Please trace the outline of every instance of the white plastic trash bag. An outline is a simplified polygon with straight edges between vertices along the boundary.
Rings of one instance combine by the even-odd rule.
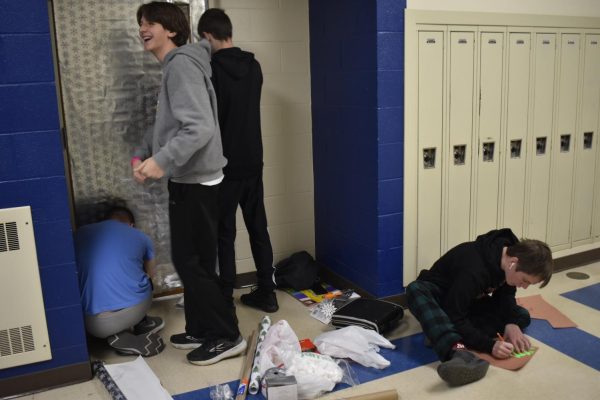
[[[320,353],[329,355],[338,358],[349,358],[365,366],[381,369],[389,366],[391,363],[379,354],[379,346],[391,349],[396,348],[393,344],[375,331],[356,326],[349,326],[341,329],[324,333],[315,338],[313,341]]]
[[[263,341],[258,364],[260,376],[264,376],[264,373],[271,368],[284,366],[286,367],[295,354],[301,353],[299,339],[286,320],[280,320],[269,328]]]

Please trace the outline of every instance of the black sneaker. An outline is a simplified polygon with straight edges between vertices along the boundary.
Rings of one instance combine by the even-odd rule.
[[[236,356],[243,353],[247,346],[246,340],[240,335],[234,342],[226,339],[217,339],[208,341],[203,345],[187,354],[187,358],[190,363],[203,366],[216,363],[224,359]]]
[[[486,374],[490,364],[486,361],[481,359],[471,352],[464,350],[456,350],[451,359],[440,364],[437,369],[439,376],[451,386],[460,386],[482,379]]]
[[[240,297],[240,301],[244,304],[251,307],[257,308],[264,311],[268,313],[272,313],[277,312],[279,308],[276,296],[274,291],[265,290],[259,287],[254,287],[250,294],[245,294]]]
[[[178,334],[170,336],[170,342],[172,346],[178,349],[196,349],[203,345],[204,339],[200,338],[197,338],[186,333],[182,333]]]
[[[140,322],[133,327],[133,331],[134,335],[140,335],[150,333],[157,333],[163,328],[165,324],[163,320],[159,317],[146,316]]]

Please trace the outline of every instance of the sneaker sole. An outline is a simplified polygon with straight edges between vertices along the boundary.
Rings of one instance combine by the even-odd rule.
[[[454,363],[449,363],[449,362],[440,364],[437,369],[439,376],[451,386],[460,386],[480,380],[485,376],[489,367],[489,363],[483,360],[476,361],[478,362],[468,364]]]
[[[115,334],[108,342],[108,344],[115,349],[118,353],[126,355],[140,355],[144,357],[148,357],[156,355],[162,352],[165,347],[165,343],[159,335],[147,333],[149,334],[142,335],[145,337],[122,334]]]
[[[170,342],[173,347],[177,349],[184,350],[192,350],[198,348],[202,346],[202,343],[196,343],[182,344],[178,344],[171,342]]]
[[[247,349],[247,344],[246,340],[242,340],[239,344],[224,352],[215,357],[208,360],[196,361],[187,359],[189,362],[195,365],[204,366],[214,364],[224,359],[233,357],[241,354]]]

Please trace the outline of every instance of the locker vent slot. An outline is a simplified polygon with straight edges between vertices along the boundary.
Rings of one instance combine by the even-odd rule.
[[[524,40],[518,40],[517,39],[516,44],[521,45],[525,44]]]
[[[590,149],[592,148],[593,140],[593,132],[584,132],[583,143],[583,148],[586,149]]]
[[[560,135],[560,151],[563,152],[569,152],[570,146],[570,139],[571,135],[570,134]]]
[[[546,148],[547,138],[545,137],[540,137],[536,138],[536,155],[544,155],[546,152]]]
[[[489,42],[487,43],[491,44],[495,44],[498,42],[494,39],[491,39],[487,41]]]
[[[549,45],[550,43],[550,41],[548,40],[543,40],[542,43],[544,45]]]
[[[0,357],[8,356],[25,352],[29,352],[35,350],[32,328],[31,325],[1,330],[0,331]]]
[[[19,240],[16,222],[7,222],[5,223],[0,223],[0,252],[15,251],[20,249]]]
[[[467,44],[467,39],[459,39],[458,42],[460,44]]]
[[[520,158],[521,156],[521,147],[522,141],[523,140],[520,139],[516,140],[511,140],[510,145],[510,157],[513,158]]]
[[[423,165],[425,169],[430,169],[435,167],[436,152],[436,148],[427,148],[423,149]]]
[[[466,151],[466,145],[455,145],[453,151],[454,165],[464,165],[465,163]]]
[[[485,142],[487,143],[483,143],[483,161],[486,162],[493,162],[494,160],[494,151],[495,143],[493,142]]]
[[[429,44],[435,44],[436,42],[436,40],[432,38],[430,38],[426,40],[426,43]]]

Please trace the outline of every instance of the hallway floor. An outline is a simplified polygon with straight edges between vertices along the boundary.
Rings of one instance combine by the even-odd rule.
[[[488,399],[598,399],[600,395],[600,262],[554,274],[550,284],[544,289],[533,287],[518,291],[518,296],[541,294],[545,300],[574,321],[579,327],[556,330],[545,327],[546,321],[535,321],[526,333],[532,338],[532,343],[539,348],[535,357],[521,370],[514,372],[491,366],[484,380],[457,388],[449,388],[436,374],[437,361],[402,367],[392,362],[389,371],[403,371],[388,375],[384,369],[381,374],[387,376],[346,389],[332,392],[321,398],[328,399],[339,399],[355,395],[392,389],[396,389],[400,399],[424,399],[434,395],[436,399]],[[198,390],[217,384],[238,380],[243,357],[225,360],[213,366],[201,367],[190,364],[185,359],[186,351],[178,350],[167,344],[167,348],[159,355],[145,360],[167,390],[176,400],[209,399],[207,390]],[[272,321],[287,320],[299,338],[313,338],[330,328],[309,316],[309,309],[286,293],[278,290],[279,311],[271,315]],[[387,336],[391,340],[403,338],[393,353],[401,358],[406,354],[423,354],[412,359],[430,359],[433,352],[424,346],[418,322],[406,311],[403,322]],[[79,384],[21,397],[23,399],[50,400],[81,400],[110,399],[108,393],[98,379]],[[176,299],[155,302],[151,314],[161,316],[166,322],[162,335],[166,342],[171,334],[182,332],[184,326],[183,311],[174,307]],[[237,303],[237,311],[242,333],[247,337],[264,314]],[[119,356],[101,342],[90,343],[90,352],[93,359],[101,359],[110,364],[133,360],[134,357]],[[590,288],[582,292],[583,301],[588,300],[589,306],[561,295],[581,288]],[[584,272],[590,279],[576,280],[566,275],[572,272]],[[237,291],[236,297],[247,292],[246,289]]]

